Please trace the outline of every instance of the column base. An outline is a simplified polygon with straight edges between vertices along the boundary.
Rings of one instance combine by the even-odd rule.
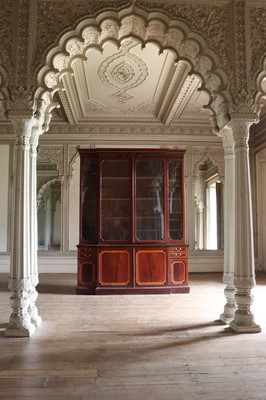
[[[30,317],[28,313],[24,313],[19,315],[17,313],[13,313],[10,317],[8,326],[4,333],[5,336],[12,337],[29,337],[32,335],[36,328],[32,323]]]
[[[232,321],[234,320],[235,316],[236,308],[235,304],[226,304],[224,308],[224,312],[219,317],[222,322],[227,325]]]
[[[226,325],[229,325],[230,322],[233,321],[234,317],[232,317],[225,314],[227,313],[222,313],[224,314],[221,314],[219,318],[221,322],[222,322]]]
[[[25,328],[20,330],[10,327],[9,327],[5,330],[4,335],[7,337],[30,337],[34,332],[36,328],[33,324],[29,329],[25,329]]]
[[[254,323],[255,324],[249,325],[239,325],[233,320],[229,325],[229,326],[234,332],[239,333],[257,333],[261,332],[261,330],[260,326]]]

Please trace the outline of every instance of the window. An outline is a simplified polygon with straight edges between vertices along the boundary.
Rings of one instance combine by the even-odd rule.
[[[195,250],[219,250],[222,246],[222,193],[220,180],[217,167],[210,161],[206,161],[204,164],[200,165],[196,182],[195,187]]]

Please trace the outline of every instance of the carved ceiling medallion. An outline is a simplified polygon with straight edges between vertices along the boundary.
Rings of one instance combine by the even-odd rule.
[[[148,68],[145,62],[139,57],[128,50],[137,44],[131,42],[123,46],[119,53],[114,54],[106,59],[100,66],[98,72],[98,76],[105,85],[118,91],[110,96],[119,103],[124,103],[133,97],[133,96],[125,92],[140,85],[148,77]]]

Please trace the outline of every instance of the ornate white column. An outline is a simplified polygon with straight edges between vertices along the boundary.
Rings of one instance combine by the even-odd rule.
[[[223,281],[226,285],[224,292],[226,299],[226,303],[224,307],[224,311],[220,316],[220,320],[226,324],[229,324],[234,318],[236,309],[235,298],[234,273],[235,235],[235,159],[234,140],[231,128],[224,128],[221,133],[223,139],[224,155],[224,234],[224,262]]]
[[[205,206],[201,203],[197,206],[197,237],[198,235],[197,241],[198,245],[197,249],[199,250],[203,250],[204,248],[204,210]]]
[[[241,118],[235,118],[228,124],[232,129],[235,146],[235,253],[234,282],[236,289],[236,293],[235,297],[237,308],[234,318],[230,323],[230,327],[235,331],[240,333],[245,332],[260,332],[260,326],[255,323],[253,314],[251,310],[251,305],[253,301],[253,297],[251,291],[255,284],[255,270],[254,255],[253,230],[251,192],[248,139],[249,139],[249,128],[253,121],[248,121]]]
[[[32,125],[32,118],[23,119],[21,118],[15,119],[13,120],[16,138],[14,162],[14,180],[12,210],[12,229],[11,260],[9,282],[9,288],[11,291],[11,297],[10,299],[12,311],[8,326],[5,332],[5,336],[30,336],[35,329],[28,311],[31,300],[29,293],[31,289],[31,264],[30,241],[30,182],[29,178],[30,160],[29,154],[30,148],[30,140]]]
[[[12,214],[11,229],[12,233],[10,275],[9,280],[9,288],[12,292],[10,300],[12,310],[8,326],[5,332],[5,336],[22,337],[29,337],[41,322],[35,303],[37,295],[35,287],[38,281],[37,270],[37,237],[36,198],[36,150],[39,134],[48,130],[51,117],[50,111],[56,104],[52,103],[52,96],[48,93],[43,93],[41,98],[33,102],[31,94],[26,86],[19,86],[13,89],[12,101],[7,104],[7,110],[9,118],[13,122],[16,139],[13,172],[14,178],[12,192]]]
[[[36,288],[39,282],[38,275],[37,257],[38,243],[37,213],[37,200],[36,196],[37,186],[37,179],[36,175],[37,165],[36,158],[37,160],[37,148],[39,139],[39,135],[43,132],[41,130],[34,126],[32,130],[30,141],[30,169],[29,173],[30,177],[30,254],[31,276],[31,287],[29,292],[30,298],[30,302],[28,310],[32,323],[37,327],[41,324],[42,320],[38,314],[38,310],[35,303],[37,299],[38,295]]]
[[[65,252],[69,250],[69,234],[68,236],[69,228],[69,187],[68,164],[68,148],[66,144],[63,149],[63,157],[64,175],[61,179],[61,235],[61,251]]]

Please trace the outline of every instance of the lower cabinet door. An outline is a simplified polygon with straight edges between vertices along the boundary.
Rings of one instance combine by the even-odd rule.
[[[163,285],[167,284],[167,252],[162,249],[136,249],[136,263],[135,267],[136,275],[136,285],[142,286],[146,285]]]
[[[178,259],[180,260],[171,260],[171,278],[172,284],[177,285],[182,285],[187,284],[187,264],[186,260]]]
[[[79,284],[83,286],[86,286],[95,285],[96,281],[96,266],[94,262],[87,261],[83,261],[79,263],[79,275],[78,273],[79,280]]]
[[[113,250],[105,249],[100,249],[99,252],[98,268],[99,274],[99,286],[128,286],[132,284],[132,260],[131,251],[126,249],[117,249]]]

